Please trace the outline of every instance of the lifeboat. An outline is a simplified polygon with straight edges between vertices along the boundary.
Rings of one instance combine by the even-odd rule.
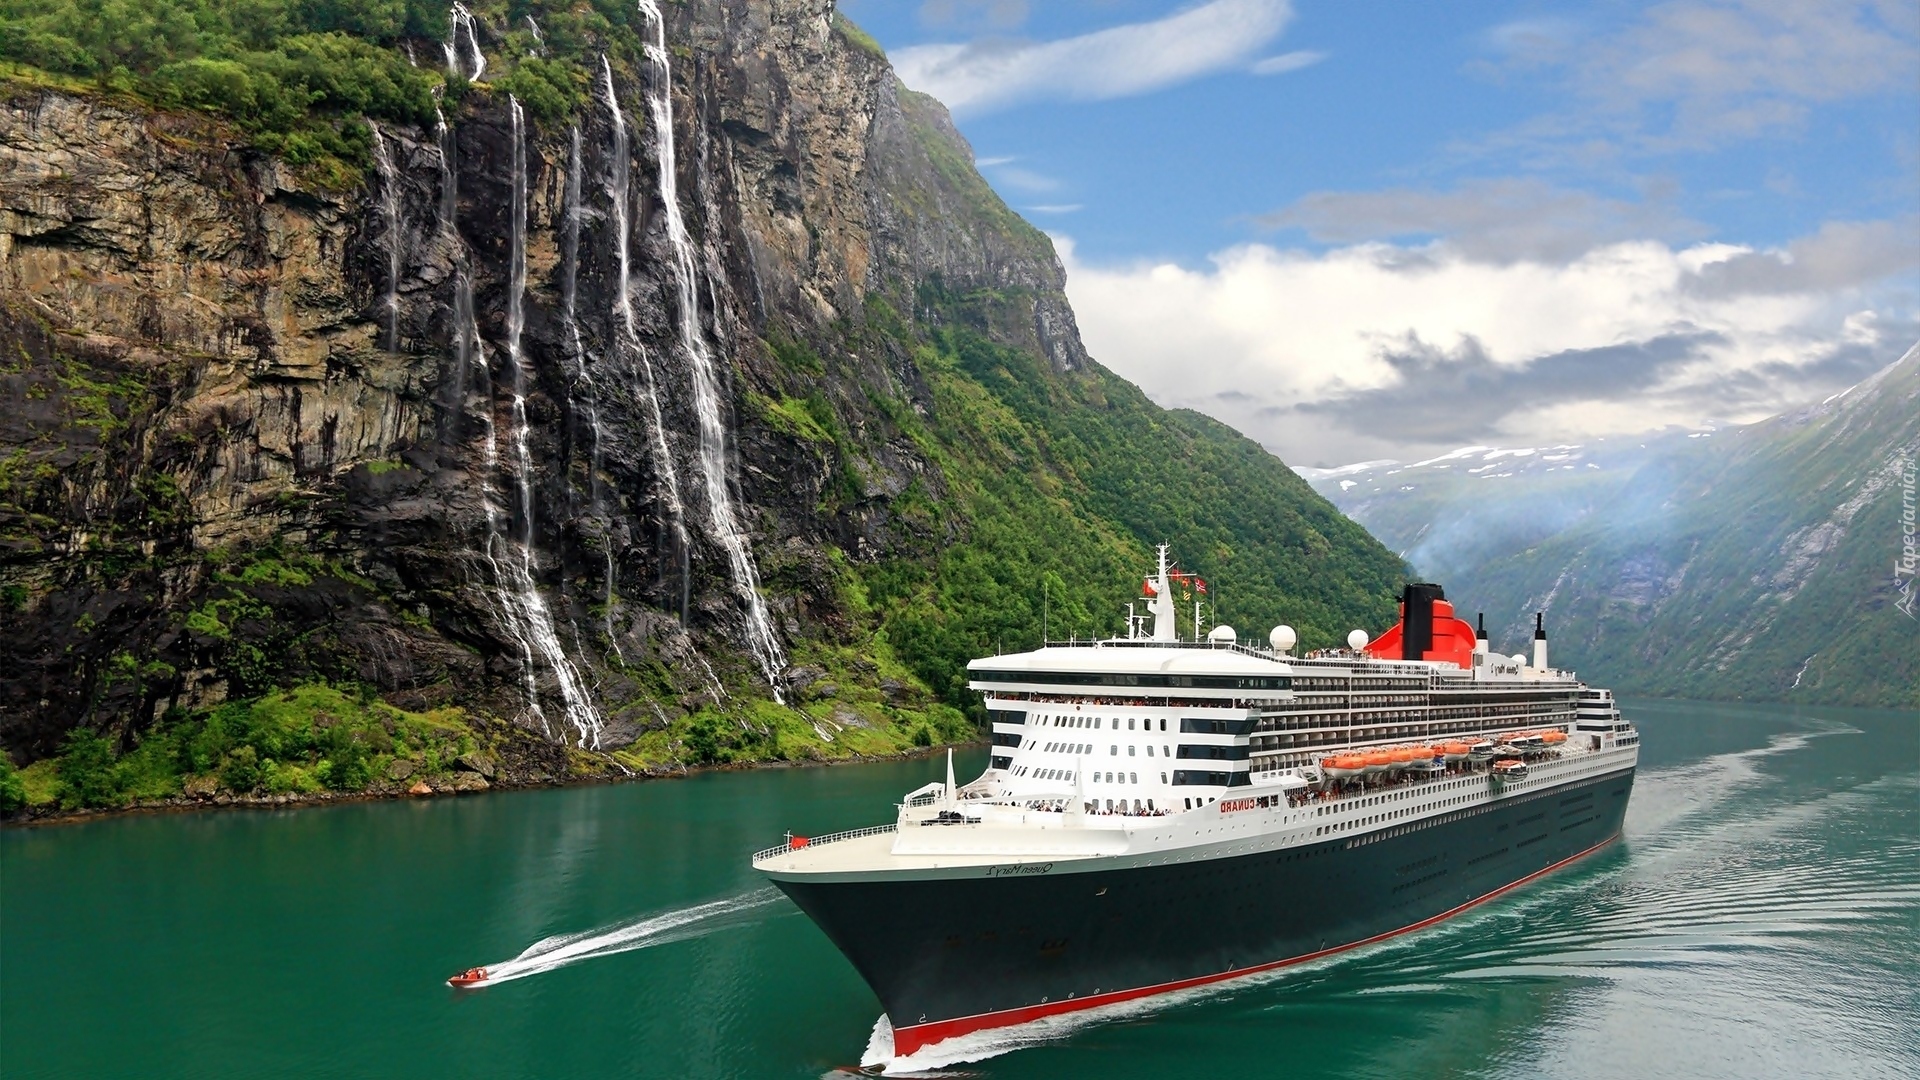
[[[1492,766],[1491,770],[1494,776],[1508,780],[1523,779],[1528,775],[1528,767],[1525,762],[1515,758],[1508,758],[1495,761]]]
[[[1436,748],[1446,761],[1453,762],[1467,759],[1471,753],[1471,745],[1465,742],[1453,741],[1439,744]]]
[[[1363,755],[1366,771],[1370,775],[1385,772],[1394,767],[1395,763],[1393,753],[1387,750],[1376,750],[1368,752]]]
[[[1366,772],[1366,762],[1363,755],[1355,754],[1340,754],[1321,759],[1320,766],[1326,775],[1335,779],[1343,780],[1362,775]]]
[[[448,985],[457,988],[471,988],[485,983],[491,975],[485,967],[476,967],[465,971],[452,977],[447,980]]]
[[[1554,729],[1541,732],[1541,737],[1547,745],[1551,746],[1565,743],[1568,739],[1568,734],[1563,730]]]
[[[1483,739],[1471,744],[1469,751],[1469,759],[1475,762],[1482,762],[1487,761],[1494,757],[1496,750],[1495,744],[1490,740]]]

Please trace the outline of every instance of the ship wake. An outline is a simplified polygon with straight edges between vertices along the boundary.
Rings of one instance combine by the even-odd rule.
[[[781,896],[776,889],[766,888],[737,896],[658,913],[579,933],[550,936],[535,943],[511,959],[487,966],[489,985],[541,974],[584,961],[706,936],[753,922]]]

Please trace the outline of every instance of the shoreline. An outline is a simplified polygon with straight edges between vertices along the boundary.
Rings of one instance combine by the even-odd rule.
[[[210,796],[177,795],[164,800],[150,800],[123,807],[97,807],[72,810],[22,811],[0,819],[0,830],[78,825],[129,816],[253,810],[300,809],[342,804],[460,797],[603,784],[609,785],[689,778],[703,773],[756,771],[761,769],[827,767],[932,758],[947,750],[958,750],[987,745],[982,740],[912,748],[888,754],[852,754],[845,757],[798,760],[777,759],[697,765],[662,766],[624,775],[612,772],[543,780],[489,780],[479,773],[455,772],[451,777],[474,777],[478,783],[420,781],[431,789],[420,793],[410,787],[381,791],[289,793],[280,795],[236,796],[226,793]]]

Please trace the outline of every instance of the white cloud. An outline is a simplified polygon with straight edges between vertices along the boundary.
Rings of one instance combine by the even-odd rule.
[[[1046,204],[1023,207],[1026,211],[1045,214],[1064,214],[1076,212],[1083,209],[1083,204]]]
[[[1910,90],[1920,50],[1920,9],[1907,0],[1671,0],[1651,6],[1618,31],[1597,34],[1581,24],[1561,19],[1528,19],[1493,27],[1484,38],[1502,63],[1473,65],[1483,71],[1559,68],[1578,107],[1536,119],[1489,143],[1491,148],[1555,145],[1591,158],[1595,139],[1618,138],[1638,150],[1669,151],[1721,144],[1805,126],[1814,105]]]
[[[1326,59],[1328,54],[1324,52],[1307,50],[1299,50],[1259,60],[1248,69],[1254,74],[1263,76],[1281,74],[1299,70],[1314,65]]]
[[[1031,99],[1101,100],[1142,94],[1228,69],[1241,68],[1280,34],[1293,15],[1288,0],[1215,0],[1154,21],[1122,25],[1076,37],[1047,42],[985,39],[965,44],[920,45],[891,51],[889,59],[906,85],[936,97],[956,113],[979,112]]]
[[[1012,164],[1018,158],[1011,156],[996,156],[985,158],[976,159],[975,164],[976,168],[988,168]]]
[[[1163,265],[1100,266],[1077,260],[1070,241],[1058,241],[1068,269],[1068,291],[1091,355],[1167,405],[1198,408],[1239,428],[1297,465],[1334,464],[1371,457],[1409,458],[1464,442],[1561,442],[1676,423],[1754,419],[1831,392],[1898,356],[1920,331],[1920,304],[1910,258],[1901,270],[1879,261],[1800,277],[1781,272],[1796,250],[1822,246],[1826,231],[1777,253],[1718,243],[1678,247],[1650,239],[1606,243],[1565,262],[1486,262],[1441,242],[1416,247],[1367,242],[1320,253],[1255,244],[1219,252],[1206,270]],[[1720,288],[1728,274],[1759,279],[1756,288]],[[1889,222],[1884,228],[1913,240],[1911,222]]]
[[[1496,261],[1528,259],[1564,262],[1604,243],[1634,238],[1694,236],[1703,230],[1657,202],[1634,203],[1559,187],[1533,177],[1468,181],[1447,192],[1413,189],[1313,192],[1278,211],[1255,219],[1263,227],[1299,227],[1318,242],[1348,243],[1373,239],[1446,237],[1453,249],[1475,258]]]
[[[997,186],[1010,188],[1031,193],[1055,191],[1061,187],[1060,180],[1025,168],[1005,164],[995,163],[985,166],[992,170],[992,176]]]

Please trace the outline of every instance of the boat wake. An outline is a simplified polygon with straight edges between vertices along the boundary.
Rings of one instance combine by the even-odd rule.
[[[777,889],[763,888],[746,894],[664,912],[580,933],[550,936],[535,943],[511,959],[487,966],[487,986],[552,971],[578,962],[700,937],[751,922],[766,908],[781,897]]]

